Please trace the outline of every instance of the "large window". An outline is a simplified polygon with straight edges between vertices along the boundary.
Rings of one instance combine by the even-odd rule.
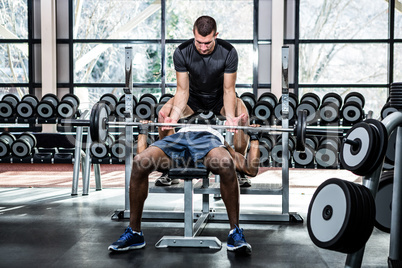
[[[29,69],[29,56],[28,33],[28,5],[27,0],[5,0],[0,2],[0,84],[0,100],[4,94],[14,94],[20,98],[29,92],[29,88],[28,87],[30,70]]]
[[[254,0],[224,1],[157,0],[145,1],[105,1],[90,0],[86,1],[73,1],[72,12],[73,37],[69,37],[73,48],[73,79],[68,86],[73,88],[76,94],[92,103],[96,102],[104,93],[120,94],[125,83],[124,62],[124,48],[128,46],[133,47],[133,70],[134,94],[138,98],[143,94],[149,92],[155,94],[157,98],[163,93],[174,93],[176,80],[172,56],[175,48],[182,42],[193,37],[192,26],[196,18],[205,14],[212,16],[216,19],[220,38],[227,40],[235,46],[238,52],[240,60],[237,82],[239,95],[245,91],[252,91],[253,76]]]
[[[330,92],[336,92],[343,97],[350,92],[361,92],[366,98],[365,112],[374,111],[374,118],[378,118],[382,107],[386,101],[388,89],[388,83],[391,82],[388,67],[392,54],[390,50],[389,27],[389,2],[382,0],[367,1],[363,0],[335,0],[331,1],[319,0],[299,0],[299,21],[295,23],[299,31],[298,62],[298,69],[296,86],[300,97],[307,92],[314,92],[321,97]],[[400,11],[396,11],[396,17],[400,16]],[[397,55],[395,55],[395,64],[397,65]]]

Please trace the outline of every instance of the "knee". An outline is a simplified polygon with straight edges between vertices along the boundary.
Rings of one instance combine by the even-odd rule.
[[[228,178],[232,177],[232,175],[235,175],[235,165],[233,159],[230,157],[223,157],[219,162],[219,172],[218,172],[221,177]]]
[[[152,162],[150,158],[146,157],[145,158],[142,154],[138,154],[134,157],[133,161],[132,170],[132,174],[137,174],[150,173],[152,169]]]

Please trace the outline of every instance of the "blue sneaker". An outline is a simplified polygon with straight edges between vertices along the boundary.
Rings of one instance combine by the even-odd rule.
[[[118,251],[126,251],[134,249],[139,249],[145,247],[146,243],[145,244],[143,233],[139,233],[135,232],[130,228],[132,227],[128,227],[123,235],[121,235],[119,239],[108,247],[109,250]]]
[[[231,231],[228,236],[227,246],[227,250],[232,252],[239,253],[251,254],[252,250],[252,249],[251,245],[247,243],[243,234],[243,229],[240,229],[237,225],[236,228]]]

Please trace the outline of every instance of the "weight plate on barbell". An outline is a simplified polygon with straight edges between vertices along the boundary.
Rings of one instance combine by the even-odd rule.
[[[296,151],[304,151],[305,145],[306,136],[306,132],[307,122],[306,123],[307,117],[307,112],[304,110],[300,111],[299,111],[297,115],[298,115],[297,122],[296,127],[295,125],[296,133],[294,134],[296,137]]]
[[[352,145],[345,142],[343,142],[340,151],[340,160],[344,168],[358,175],[365,175],[367,170],[361,170],[368,165],[370,158],[375,150],[376,149],[372,148],[376,146],[375,135],[371,126],[367,123],[363,122],[359,122],[352,127],[347,133],[344,139],[348,139],[357,143],[356,145]]]
[[[94,103],[96,104],[92,107],[90,119],[91,124],[90,127],[90,133],[92,141],[95,142],[103,143],[106,141],[108,134],[108,114],[106,106],[106,103],[102,101],[96,103]]]

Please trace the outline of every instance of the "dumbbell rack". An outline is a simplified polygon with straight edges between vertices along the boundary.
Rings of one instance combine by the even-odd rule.
[[[249,188],[240,188],[240,194],[263,195],[282,195],[282,212],[271,214],[240,214],[240,221],[259,222],[303,222],[303,218],[298,214],[289,212],[289,163],[285,157],[288,152],[288,145],[289,133],[283,132],[282,136],[283,144],[282,179],[282,187],[275,185],[266,183],[254,184]],[[125,206],[124,210],[116,210],[112,216],[112,219],[127,219],[130,217],[129,196],[129,187],[132,163],[133,133],[132,127],[126,127],[125,131],[126,141],[125,176]],[[215,182],[208,187],[203,186],[203,182],[197,182],[194,186],[194,194],[203,194],[203,208],[210,210],[210,221],[217,220],[215,221],[227,220],[227,213],[218,213],[209,207],[209,199],[205,198],[206,194],[220,197],[219,178],[215,178]],[[283,94],[283,114],[282,127],[289,127],[289,121],[287,117],[289,104],[288,75],[288,65],[289,47],[283,47],[283,84],[282,88]],[[125,63],[126,85],[124,89],[126,100],[126,107],[132,107],[132,49],[128,46],[125,50]],[[162,220],[171,219],[175,220],[180,219],[184,219],[184,212],[158,211],[147,211],[146,209],[143,213],[143,219],[158,219]],[[154,187],[152,182],[149,185],[149,193],[184,193],[182,181],[177,185],[166,187]],[[126,112],[126,121],[132,121],[133,114],[130,108]],[[230,135],[225,135],[227,139],[232,136],[230,132],[226,132]],[[203,214],[195,213],[195,218],[199,217]]]
[[[67,134],[76,135],[73,164],[73,169],[72,190],[71,195],[77,195],[80,172],[80,168],[82,165],[83,191],[83,195],[87,195],[89,188],[90,157],[87,152],[84,157],[81,156],[84,127],[80,126],[74,131],[64,133]],[[0,129],[7,130],[7,132],[20,133],[29,131],[30,132],[42,132],[42,124],[55,124],[59,126],[59,118],[48,118],[46,119],[38,117],[28,118],[23,118],[13,117],[11,118],[0,118]],[[24,158],[19,158],[11,156],[0,160],[0,163],[34,163],[34,158],[31,156]],[[97,190],[101,189],[99,166],[95,167],[96,188]],[[81,118],[85,118],[89,116],[89,111],[82,112]],[[90,135],[87,135],[89,139],[86,146],[90,146]],[[86,126],[85,129],[90,130]],[[54,161],[50,162],[54,164]]]

